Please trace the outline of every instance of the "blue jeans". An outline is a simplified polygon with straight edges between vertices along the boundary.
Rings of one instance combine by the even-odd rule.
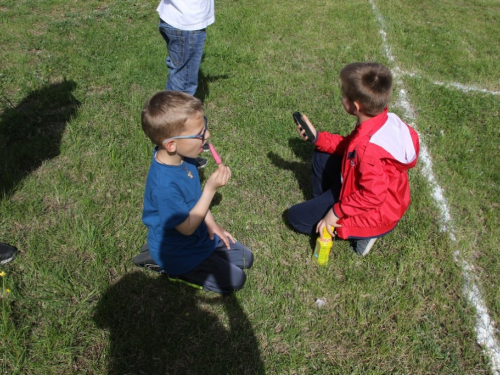
[[[288,214],[288,220],[291,226],[299,232],[311,235],[315,233],[317,224],[333,206],[338,201],[341,188],[341,164],[342,158],[315,150],[313,156],[311,177],[312,181],[313,198],[305,202],[290,207]]]
[[[198,83],[198,74],[201,63],[206,37],[206,33],[205,29],[192,31],[186,31],[175,28],[160,19],[159,26],[159,30],[167,45],[168,53],[166,64],[169,70],[169,73],[165,89],[179,91],[194,95],[197,89]]]

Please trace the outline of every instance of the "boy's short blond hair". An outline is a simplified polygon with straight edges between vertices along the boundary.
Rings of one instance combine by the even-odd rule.
[[[177,135],[181,133],[187,120],[192,116],[199,112],[204,112],[203,105],[200,100],[186,93],[175,91],[161,91],[152,96],[146,103],[143,109],[141,117],[142,127],[144,132],[151,140],[156,145],[161,147],[164,140]]]
[[[359,102],[362,112],[368,115],[374,116],[383,112],[384,108],[388,106],[392,93],[392,75],[389,69],[381,64],[373,62],[357,62],[346,65],[340,72],[340,78],[342,85],[342,94],[352,102]]]

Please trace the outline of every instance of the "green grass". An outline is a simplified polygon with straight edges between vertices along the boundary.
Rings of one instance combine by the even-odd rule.
[[[418,126],[424,142],[429,146],[439,184],[443,187],[449,204],[457,242],[450,250],[460,250],[475,267],[486,302],[494,321],[498,322],[500,318],[500,305],[497,297],[500,289],[497,276],[500,271],[497,242],[500,237],[500,193],[499,176],[500,162],[496,155],[499,149],[500,133],[498,122],[500,115],[499,95],[476,92],[464,92],[438,85],[434,82],[456,82],[467,86],[483,88],[498,93],[500,89],[499,70],[494,61],[500,57],[500,49],[496,41],[499,31],[494,26],[500,18],[500,10],[494,1],[451,2],[446,0],[437,4],[415,2],[414,6],[398,1],[380,3],[381,11],[386,14],[403,14],[407,17],[390,17],[388,23],[389,36],[393,32],[397,42],[395,49],[401,66],[410,73],[416,73],[423,77],[406,79],[411,98],[418,114]]]
[[[44,1],[3,1],[0,5],[0,194],[0,240],[16,245],[22,251],[15,261],[5,266],[0,304],[0,372],[7,374],[201,374],[289,374],[488,373],[489,364],[474,336],[474,312],[463,295],[461,270],[452,259],[457,248],[475,264],[479,283],[495,322],[500,318],[497,241],[500,237],[498,172],[499,96],[443,88],[434,82],[455,82],[500,91],[498,9],[494,1],[453,2],[391,1],[376,3],[385,19],[388,40],[401,70],[419,75],[402,77],[417,115],[416,124],[433,159],[436,177],[446,194],[458,240],[455,244],[440,230],[439,213],[418,167],[410,173],[413,203],[396,230],[379,241],[367,258],[358,258],[344,241],[335,241],[330,263],[323,269],[310,263],[313,240],[289,230],[283,215],[288,207],[311,196],[309,178],[311,146],[298,139],[290,113],[299,109],[320,129],[348,134],[354,123],[341,107],[337,73],[348,62],[373,60],[388,64],[379,33],[379,25],[369,3],[362,1],[216,1],[216,23],[209,27],[198,96],[203,98],[214,144],[234,174],[229,184],[220,190],[212,210],[219,223],[255,252],[256,261],[244,289],[229,299],[202,292],[133,267],[131,260],[147,235],[141,220],[143,188],[153,148],[140,129],[140,111],[145,100],[164,86],[166,49],[156,27],[156,1]],[[314,307],[316,297],[327,301],[323,309]],[[205,179],[215,169],[212,161],[203,173]],[[391,108],[404,118],[402,109]]]

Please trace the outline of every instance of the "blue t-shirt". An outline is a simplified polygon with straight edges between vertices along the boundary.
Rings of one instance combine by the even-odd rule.
[[[142,218],[143,222],[148,228],[148,244],[151,257],[168,275],[182,275],[192,270],[213,253],[218,242],[218,236],[210,240],[206,223],[202,222],[192,235],[186,236],[177,231],[175,227],[187,219],[190,211],[198,201],[201,196],[201,189],[198,171],[194,159],[186,158],[180,166],[163,165],[154,159],[158,148],[154,152],[147,178],[144,197],[144,206]],[[187,169],[191,172],[193,179],[188,176]]]

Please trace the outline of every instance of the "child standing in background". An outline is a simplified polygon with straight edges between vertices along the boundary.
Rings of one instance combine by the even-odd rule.
[[[165,90],[175,90],[194,95],[198,85],[198,74],[202,60],[206,35],[206,27],[215,22],[214,9],[214,0],[161,0],[157,8],[160,19],[159,30],[167,45],[168,55],[166,62],[169,72]]]

